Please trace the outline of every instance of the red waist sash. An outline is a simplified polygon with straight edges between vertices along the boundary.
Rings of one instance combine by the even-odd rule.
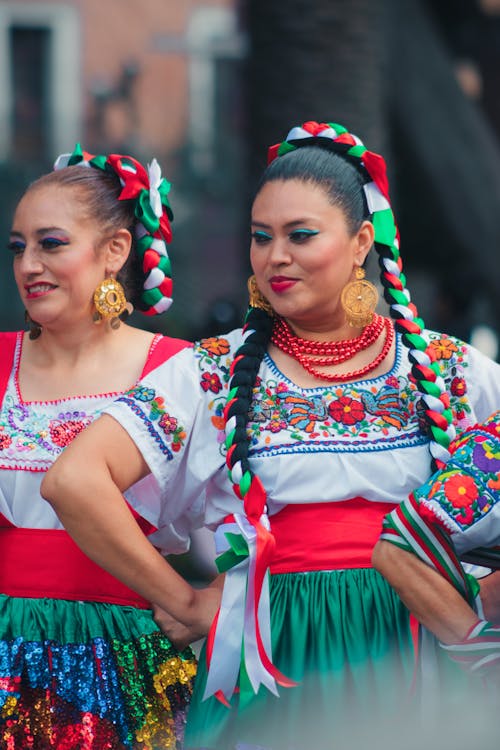
[[[91,601],[132,606],[146,610],[151,606],[147,601],[109,574],[88,558],[78,547],[64,530],[55,530],[19,528],[11,526],[0,526],[0,593],[15,597],[42,598],[53,598],[80,601]]]
[[[371,502],[361,498],[354,498],[349,500],[338,502],[289,505],[270,518],[271,529],[276,541],[276,549],[270,568],[272,574],[295,572],[371,567],[371,557],[374,546],[381,534],[383,517],[397,505],[390,503]]]

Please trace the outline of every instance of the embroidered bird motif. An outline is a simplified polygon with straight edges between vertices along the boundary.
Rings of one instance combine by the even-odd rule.
[[[399,389],[395,386],[386,384],[375,394],[365,391],[361,392],[361,400],[366,411],[371,414],[380,418],[386,423],[398,429],[407,425],[409,418],[409,413],[404,407],[400,397]]]
[[[326,406],[321,397],[305,398],[301,396],[289,393],[278,393],[277,396],[286,407],[289,416],[287,420],[288,424],[292,427],[309,433],[314,431],[316,422],[323,421],[328,417]]]

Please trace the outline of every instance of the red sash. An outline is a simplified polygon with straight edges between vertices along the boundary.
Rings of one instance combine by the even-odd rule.
[[[370,567],[372,551],[380,535],[384,516],[397,506],[392,503],[371,502],[357,497],[349,500],[337,502],[288,505],[270,518],[271,529],[276,541],[276,550],[270,569],[272,574],[294,572]]]

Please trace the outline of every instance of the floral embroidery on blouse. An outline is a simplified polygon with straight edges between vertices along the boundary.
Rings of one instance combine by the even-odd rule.
[[[265,382],[261,381],[254,389],[254,397],[249,414],[249,429],[254,445],[262,432],[287,433],[287,439],[302,441],[330,438],[368,437],[369,432],[388,436],[391,431],[415,430],[416,424],[410,425],[410,419],[415,413],[415,406],[411,396],[414,387],[403,377],[388,376],[381,385],[368,382],[348,384],[340,387],[327,386],[312,393],[298,389],[285,381],[269,379]]]
[[[6,394],[0,415],[0,462],[19,459],[23,454],[27,456],[31,454],[36,455],[37,461],[53,461],[76,436],[80,432],[93,421],[95,414],[89,415],[84,411],[78,410],[57,412],[57,408],[50,413],[45,404],[41,404],[39,409],[36,404],[24,404],[15,401],[11,394]]]
[[[168,413],[164,405],[164,398],[158,395],[154,389],[139,385],[132,388],[116,400],[126,403],[137,416],[139,416],[168,459],[173,457],[171,451],[179,452],[183,446],[186,438],[186,431],[179,423],[177,418]]]
[[[371,441],[394,445],[394,441],[406,444],[424,443],[427,439],[429,430],[425,417],[425,405],[418,393],[409,365],[405,367],[406,348],[398,341],[397,363],[387,376],[353,383],[301,389],[282,376],[270,359],[271,375],[262,380],[260,375],[255,383],[247,428],[253,451],[282,447],[314,445],[347,446],[348,441],[364,441],[367,449]],[[212,425],[216,428],[222,453],[224,450],[224,422],[223,415],[233,353],[227,338],[212,337],[201,340],[194,349],[200,372],[200,386],[203,392],[212,397],[208,403]],[[459,431],[470,425],[470,409],[465,379],[467,346],[455,338],[428,331],[430,349],[448,386],[451,407]]]
[[[447,525],[446,519],[452,520],[463,530],[471,526],[486,515],[500,501],[500,411],[494,417],[481,426],[472,429],[460,436],[451,446],[452,456],[445,469],[433,475],[428,482],[418,489],[415,494]]]
[[[221,337],[211,337],[200,340],[194,347],[194,354],[201,372],[200,381],[200,387],[206,393],[218,394],[223,391],[220,396],[209,401],[207,407],[211,414],[211,422],[217,431],[217,440],[222,447],[225,441],[223,410],[226,398],[225,391],[230,378],[230,368],[232,360],[229,341]]]
[[[468,402],[467,392],[466,371],[468,364],[466,357],[467,351],[467,345],[457,339],[432,332],[429,336],[430,349],[439,365],[441,375],[445,379],[450,397],[450,406],[454,415],[454,421],[459,431],[464,430],[471,425],[471,408]]]

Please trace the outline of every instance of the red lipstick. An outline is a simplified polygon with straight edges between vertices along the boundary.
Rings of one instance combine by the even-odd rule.
[[[273,276],[269,281],[272,290],[276,293],[283,293],[296,284],[297,280],[289,277],[281,276]]]

